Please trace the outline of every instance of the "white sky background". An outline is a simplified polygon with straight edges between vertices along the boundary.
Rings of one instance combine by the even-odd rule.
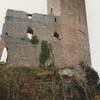
[[[100,8],[100,0],[86,0],[87,17],[88,23],[89,36],[90,40],[91,53],[92,59],[92,65],[99,74],[100,76],[100,10],[99,12]],[[4,22],[4,19],[6,11],[8,8],[12,9],[25,11],[29,13],[40,13],[47,14],[47,0],[3,0],[1,1],[0,2],[0,33],[2,33],[2,26]]]
[[[88,24],[88,28],[90,41],[91,53],[92,61],[92,65],[99,74],[100,77],[100,0],[85,0],[86,2],[87,17]]]

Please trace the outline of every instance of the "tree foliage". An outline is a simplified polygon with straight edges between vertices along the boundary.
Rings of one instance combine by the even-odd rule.
[[[50,52],[51,48],[50,48],[48,43],[46,42],[48,41],[42,41],[41,44],[41,52],[39,58],[40,66],[45,66],[45,62],[46,62],[50,55]]]
[[[91,67],[87,64],[84,64],[86,63],[82,61],[81,60],[80,65],[85,72],[86,74],[86,78],[88,81],[88,83],[86,83],[90,86],[94,86],[97,85],[99,78],[98,73]]]
[[[36,35],[34,36],[33,36],[31,40],[30,40],[32,44],[38,44],[39,42],[39,41]]]

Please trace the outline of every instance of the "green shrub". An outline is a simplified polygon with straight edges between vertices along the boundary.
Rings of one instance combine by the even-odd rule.
[[[16,67],[11,67],[7,68],[7,67],[0,68],[0,100],[33,100],[31,99],[32,97],[29,93],[28,91],[27,94],[25,90],[23,90],[24,86],[24,83],[30,83],[31,85],[32,80],[31,82],[27,81],[35,78],[33,77],[36,73],[34,75],[34,69],[32,68],[26,67],[22,67],[14,66]]]
[[[97,83],[96,90],[96,91],[100,91],[100,82],[98,85]]]
[[[82,61],[81,60],[79,64],[83,70],[88,66]]]
[[[79,65],[83,68],[81,69],[84,69],[86,74],[86,78],[88,81],[87,85],[88,84],[90,86],[92,86],[97,85],[99,78],[98,73],[91,67],[87,64],[84,63],[86,62],[81,61]]]
[[[34,36],[33,36],[31,40],[30,40],[32,44],[38,44],[39,42],[39,41],[36,35]]]
[[[42,41],[41,44],[41,52],[39,58],[40,66],[45,66],[45,63],[49,57],[50,53],[50,49],[51,50],[48,43],[46,42],[48,41]]]
[[[97,73],[93,68],[87,67],[86,70],[86,77],[88,80],[88,85],[92,86],[93,85],[97,85],[99,78],[99,77]]]
[[[82,85],[81,86],[82,83],[75,79],[73,80],[71,81],[73,82],[71,82],[69,87],[67,88],[70,88],[71,92],[74,96],[73,95],[73,100],[87,100],[86,98],[86,94]],[[77,93],[77,94],[76,95],[76,93]],[[80,98],[81,99],[79,99],[79,98]]]

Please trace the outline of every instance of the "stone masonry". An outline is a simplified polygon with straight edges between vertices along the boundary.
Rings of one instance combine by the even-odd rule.
[[[3,26],[2,37],[6,44],[6,46],[8,49],[8,55],[7,66],[24,66],[28,67],[37,66],[39,65],[39,56],[41,48],[40,44],[42,40],[46,40],[53,45],[52,46],[54,57],[54,62],[56,67],[61,68],[68,66],[73,66],[77,67],[79,65],[80,61],[84,61],[90,65],[91,65],[90,53],[89,44],[88,33],[86,19],[85,5],[85,1],[83,0],[48,0],[48,15],[39,14],[35,13],[33,14],[29,14],[23,11],[18,11],[10,9],[8,9],[6,14],[5,21],[4,25]],[[31,27],[33,31],[33,35],[35,35],[37,36],[39,40],[39,44],[38,45],[34,45],[30,43],[29,39],[27,37],[27,31],[28,27]],[[55,37],[54,36],[55,31],[58,35],[59,33],[59,39]]]

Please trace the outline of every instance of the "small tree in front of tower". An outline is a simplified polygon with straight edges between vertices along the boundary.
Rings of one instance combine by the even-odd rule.
[[[40,66],[45,66],[45,64],[48,59],[49,58],[51,49],[48,44],[47,41],[42,41],[41,44],[41,52],[39,58]]]
[[[85,70],[85,77],[87,81],[87,92],[89,100],[93,100],[92,99],[94,100],[95,96],[95,91],[97,84],[98,86],[99,78],[98,73],[91,67],[83,61],[81,61],[79,65],[80,65],[83,70],[84,72]]]

